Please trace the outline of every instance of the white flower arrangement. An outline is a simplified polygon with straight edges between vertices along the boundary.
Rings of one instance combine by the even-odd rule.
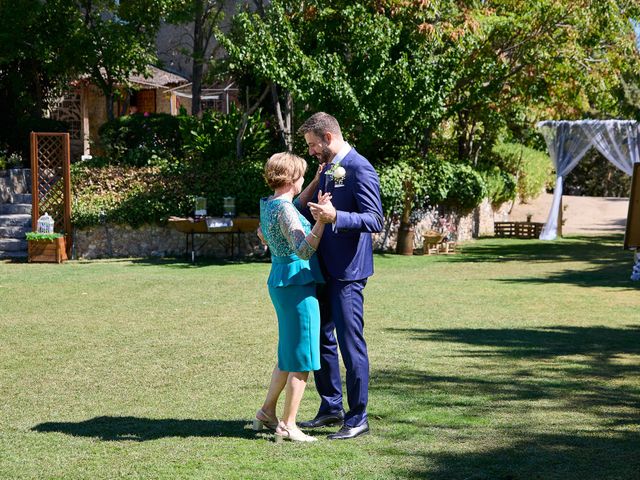
[[[342,185],[344,181],[346,174],[346,170],[340,164],[339,162],[332,165],[330,169],[327,171],[327,175],[331,176],[336,185]]]

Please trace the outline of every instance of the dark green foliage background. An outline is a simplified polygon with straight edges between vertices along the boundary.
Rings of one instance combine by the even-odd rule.
[[[145,116],[139,115],[119,118],[105,125],[101,131],[102,139],[107,156],[74,165],[72,169],[75,203],[73,216],[76,227],[85,227],[105,221],[136,226],[146,223],[165,222],[169,216],[184,216],[192,214],[195,196],[207,197],[208,215],[222,216],[223,196],[235,196],[237,214],[257,215],[259,206],[259,198],[270,193],[262,177],[263,165],[270,154],[278,150],[277,139],[258,111],[251,117],[243,139],[244,157],[236,159],[236,134],[243,114],[234,108],[227,116],[218,112],[206,112],[201,119],[191,116],[173,117],[161,114]]]

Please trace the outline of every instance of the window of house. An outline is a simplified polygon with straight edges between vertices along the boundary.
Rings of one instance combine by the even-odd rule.
[[[130,103],[131,111],[135,113],[156,113],[156,89],[145,89],[143,90],[139,90],[132,93]]]

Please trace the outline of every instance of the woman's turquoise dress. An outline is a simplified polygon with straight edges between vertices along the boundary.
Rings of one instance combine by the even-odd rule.
[[[260,223],[265,240],[271,250],[272,266],[267,282],[269,293],[277,314],[279,338],[278,343],[278,368],[283,371],[294,372],[305,372],[320,369],[320,353],[319,349],[320,319],[319,305],[316,295],[316,284],[324,282],[314,250],[305,239],[312,227],[291,201],[284,199],[262,198],[260,204]]]

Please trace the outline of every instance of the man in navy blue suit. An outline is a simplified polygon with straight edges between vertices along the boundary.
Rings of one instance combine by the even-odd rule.
[[[380,196],[379,178],[371,164],[344,140],[337,120],[327,113],[319,112],[307,119],[298,131],[304,135],[310,155],[318,159],[322,168],[314,194],[307,203],[308,215],[328,223],[317,250],[326,283],[318,293],[321,311],[321,369],[314,372],[316,387],[321,398],[320,410],[312,421],[299,423],[304,429],[343,424],[338,432],[328,436],[329,439],[350,439],[369,432],[367,414],[369,371],[367,347],[364,336],[363,293],[368,277],[373,274],[372,233],[383,229],[383,215]],[[338,344],[346,371],[346,387],[349,410],[344,414],[342,389],[338,353]],[[331,192],[333,201],[323,205],[317,203],[318,191]]]

